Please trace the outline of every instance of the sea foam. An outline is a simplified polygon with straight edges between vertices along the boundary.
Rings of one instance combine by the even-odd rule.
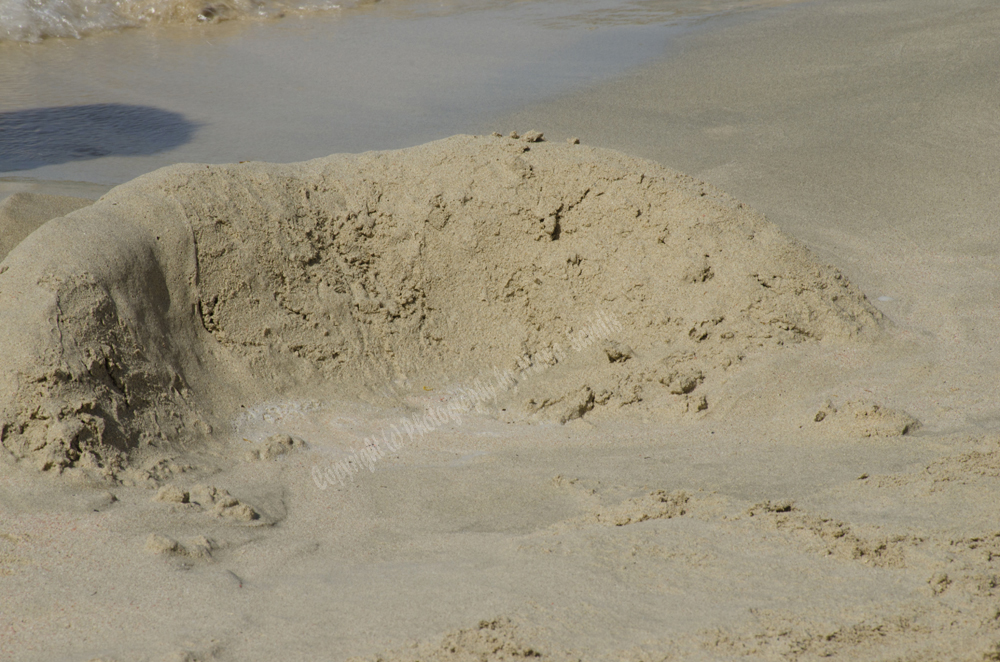
[[[340,4],[324,0],[307,0],[303,2],[288,2],[281,0],[0,0],[0,41],[36,42],[51,37],[68,37],[79,38],[96,32],[155,24],[195,24],[247,18],[275,18],[291,13],[332,10],[340,8]]]

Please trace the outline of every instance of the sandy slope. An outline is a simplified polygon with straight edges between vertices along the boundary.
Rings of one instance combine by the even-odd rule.
[[[818,659],[993,659],[1000,637],[996,608],[1000,581],[1000,522],[996,511],[1000,458],[995,379],[998,355],[995,172],[995,9],[973,3],[829,2],[686,38],[677,56],[623,81],[509,120],[656,159],[723,187],[843,268],[884,314],[880,338],[789,343],[747,355],[736,370],[712,373],[690,393],[666,394],[676,398],[711,388],[708,409],[665,419],[654,406],[588,411],[578,421],[506,415],[526,403],[511,393],[456,420],[424,416],[463,395],[435,376],[347,406],[324,392],[297,392],[246,405],[228,428],[215,422],[214,443],[143,456],[139,484],[75,482],[72,471],[39,473],[29,462],[3,466],[0,534],[0,653],[15,659],[372,659]],[[614,367],[627,353],[646,354],[623,324],[592,328],[618,344],[585,347]],[[405,420],[415,427],[394,452],[377,457],[349,453]],[[524,390],[568,383],[569,376],[541,370],[524,380]],[[338,478],[325,471],[347,457],[374,468]],[[28,241],[54,237],[57,223]],[[228,391],[191,405],[225,401]],[[547,214],[533,220],[544,234]]]

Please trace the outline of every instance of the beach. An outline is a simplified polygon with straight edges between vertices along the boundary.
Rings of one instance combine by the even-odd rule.
[[[1000,91],[995,84],[1000,10],[983,0],[799,3],[620,3],[372,4],[276,20],[151,27],[34,44],[0,42],[5,81],[0,127],[68,126],[40,143],[24,132],[0,134],[0,250],[0,658],[22,660],[776,660],[993,660],[1000,654],[1000,409],[995,376],[1000,372]],[[118,122],[74,133],[83,115],[50,109],[95,107]]]

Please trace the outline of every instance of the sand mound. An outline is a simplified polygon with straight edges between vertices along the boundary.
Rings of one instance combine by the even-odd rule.
[[[29,237],[0,264],[3,444],[15,457],[35,459],[43,469],[88,466],[111,472],[127,450],[207,435],[211,418],[252,398],[327,388],[343,397],[423,386],[490,385],[494,395],[520,404],[519,414],[567,421],[595,410],[637,405],[675,415],[708,411],[706,387],[750,352],[828,338],[851,340],[878,326],[877,313],[838,271],[823,266],[759,215],[701,182],[621,154],[578,146],[460,136],[407,150],[331,157],[293,165],[174,166],[118,187],[93,206],[47,224]]]

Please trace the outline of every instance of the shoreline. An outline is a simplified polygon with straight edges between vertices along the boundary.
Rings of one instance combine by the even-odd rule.
[[[204,28],[146,28],[32,45],[0,44],[7,70],[0,72],[0,86],[9,91],[0,102],[0,122],[41,122],[47,132],[58,132],[40,155],[32,132],[24,146],[16,142],[0,151],[0,177],[48,181],[83,181],[112,186],[158,168],[177,163],[299,162],[332,154],[403,148],[460,133],[471,133],[483,117],[514,109],[599,80],[611,79],[661,55],[665,45],[678,34],[699,29],[692,21],[719,20],[721,16],[694,19],[687,15],[718,6],[737,15],[756,10],[731,10],[732,2],[697,3],[674,16],[643,8],[605,24],[597,19],[612,11],[613,2],[597,0],[571,10],[561,3],[495,3],[474,11],[460,4],[440,8],[428,3],[379,2],[336,14],[262,22],[236,21]],[[97,104],[108,105],[109,122],[74,116]],[[105,154],[99,158],[76,160],[79,153]],[[58,117],[34,116],[63,108]],[[11,136],[19,130],[16,125],[3,129]]]

